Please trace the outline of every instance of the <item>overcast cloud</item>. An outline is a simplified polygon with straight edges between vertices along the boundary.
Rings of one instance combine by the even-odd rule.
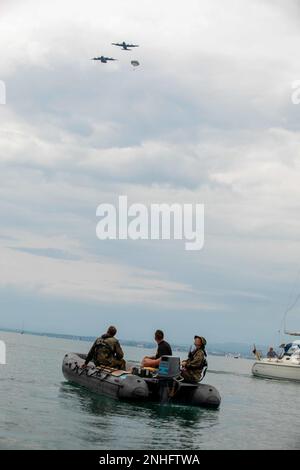
[[[131,339],[150,339],[154,327],[164,328],[172,341],[187,342],[197,331],[213,342],[227,340],[273,342],[299,268],[300,202],[300,107],[291,103],[292,82],[300,78],[300,9],[298,1],[226,0],[165,0],[159,6],[147,0],[113,0],[109,2],[68,0],[41,2],[37,0],[1,1],[0,14],[0,79],[7,83],[7,105],[0,108],[0,326],[18,328],[24,320],[26,329],[95,335],[109,323],[118,323],[120,337]],[[130,202],[205,203],[205,246],[201,252],[185,252],[183,242],[99,241],[96,237],[96,207],[103,202],[115,203],[119,194],[127,194]],[[132,52],[120,51],[110,43],[123,40],[137,42],[141,46]],[[89,59],[102,54],[118,58],[116,63],[100,64]],[[134,70],[129,63],[134,57],[142,66]],[[290,325],[297,325],[297,315],[291,314]]]

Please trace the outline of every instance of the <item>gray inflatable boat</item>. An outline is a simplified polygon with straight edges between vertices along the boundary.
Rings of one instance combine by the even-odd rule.
[[[75,383],[84,387],[95,393],[119,399],[130,400],[152,401],[162,403],[173,403],[196,406],[214,408],[218,408],[221,401],[220,395],[216,388],[210,385],[201,383],[193,384],[184,382],[180,376],[180,358],[172,356],[163,356],[160,365],[159,370],[154,372],[146,368],[133,368],[131,372],[111,369],[103,367],[96,367],[91,361],[86,368],[81,368],[85,361],[86,355],[74,353],[69,353],[64,356],[62,367],[64,377],[69,381]]]

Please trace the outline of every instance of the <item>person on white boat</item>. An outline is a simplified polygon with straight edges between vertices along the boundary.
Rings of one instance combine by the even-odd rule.
[[[271,359],[276,358],[278,358],[278,356],[276,352],[274,351],[273,347],[270,347],[268,352],[267,354],[267,358]]]
[[[293,353],[299,349],[299,345],[295,342],[291,343],[289,343],[286,345],[284,347],[285,354],[291,356]]]
[[[293,343],[284,344],[286,343],[284,343],[279,346],[283,351],[280,353],[279,357],[280,359],[285,356],[290,356],[291,354],[290,348],[292,347]]]

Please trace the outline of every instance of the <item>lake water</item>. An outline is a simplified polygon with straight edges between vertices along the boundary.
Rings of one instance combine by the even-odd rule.
[[[252,360],[218,357],[209,357],[209,370],[204,381],[216,386],[222,397],[220,410],[209,410],[178,406],[161,406],[157,404],[129,404],[98,396],[65,381],[61,371],[62,358],[67,351],[86,352],[91,344],[85,342],[0,332],[0,340],[5,341],[7,348],[7,365],[0,365],[0,449],[146,449],[187,450],[220,449],[300,449],[300,384],[296,383],[255,378],[251,374]],[[139,348],[125,347],[126,359],[134,361],[150,353]]]

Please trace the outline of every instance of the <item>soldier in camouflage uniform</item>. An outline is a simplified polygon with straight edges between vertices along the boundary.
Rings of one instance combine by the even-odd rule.
[[[192,383],[196,383],[200,381],[202,373],[203,368],[207,366],[206,356],[207,356],[205,349],[206,341],[204,337],[196,336],[195,335],[194,340],[195,349],[189,353],[188,359],[182,362],[182,368],[181,375],[186,382]]]
[[[105,334],[98,338],[97,338],[89,352],[85,361],[83,367],[86,367],[89,362],[93,361],[96,366],[107,366],[113,368],[125,370],[126,368],[126,363],[123,358],[124,354],[119,342],[115,337],[117,331],[114,326],[110,326]]]

